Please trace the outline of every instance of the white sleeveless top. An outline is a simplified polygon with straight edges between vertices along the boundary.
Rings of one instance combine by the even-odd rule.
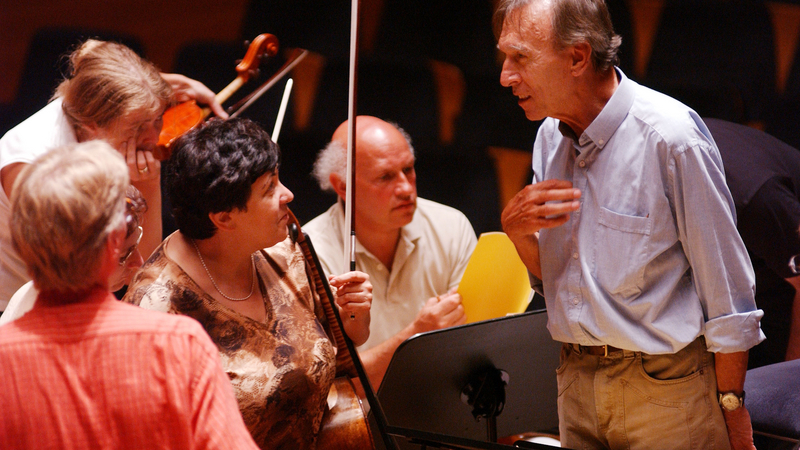
[[[38,157],[59,146],[78,142],[74,133],[63,112],[61,99],[57,99],[6,133],[0,140],[0,169],[15,163],[30,163]],[[0,310],[4,310],[13,294],[30,279],[25,265],[12,246],[9,226],[10,214],[10,201],[4,190],[0,188]],[[0,173],[0,184],[3,177]]]

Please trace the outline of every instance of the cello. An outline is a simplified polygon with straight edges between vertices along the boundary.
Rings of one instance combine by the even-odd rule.
[[[329,391],[327,405],[323,415],[317,440],[317,448],[331,450],[358,448],[367,450],[374,449],[374,443],[364,409],[352,383],[351,378],[358,377],[363,368],[359,371],[355,364],[361,365],[354,346],[346,335],[329,285],[324,277],[319,260],[307,235],[301,231],[299,222],[293,213],[289,211],[290,218],[287,227],[291,238],[301,249],[305,260],[310,284],[320,299],[334,345],[337,349],[336,356],[336,377]]]
[[[345,209],[346,236],[344,236],[345,248],[344,261],[349,264],[350,271],[356,270],[355,249],[355,153],[358,49],[358,32],[360,0],[351,0],[349,81],[348,116],[349,123],[347,153],[347,175]],[[387,450],[395,450],[399,448],[393,437],[389,433],[385,415],[363,367],[354,345],[347,335],[342,332],[343,326],[326,281],[321,280],[328,294],[329,302],[321,301],[330,305],[325,310],[328,321],[332,322],[330,316],[334,318],[333,322],[339,326],[339,334],[333,333],[339,350],[337,354],[337,368],[339,364],[339,353],[348,353],[341,357],[346,366],[351,364],[360,381],[383,443]],[[289,229],[294,238],[296,234],[304,253],[309,252],[306,258],[312,265],[311,271],[315,274],[315,282],[322,272],[321,266],[308,238],[299,232],[299,227],[290,220]],[[369,446],[355,447],[351,444],[339,447],[337,441],[327,440],[326,436],[331,433],[325,411],[320,432],[318,446],[322,448],[365,448],[374,449],[374,443],[370,441]],[[351,385],[345,389],[352,389],[352,382],[348,378],[347,381]],[[343,394],[337,392],[337,396],[341,398]],[[339,341],[343,341],[343,346],[339,346]],[[291,231],[297,227],[297,232]],[[342,386],[342,382],[335,386]],[[353,396],[357,397],[353,389]],[[347,352],[340,351],[345,348]]]
[[[351,378],[358,378],[364,391],[372,413],[375,417],[382,440],[387,450],[398,450],[397,444],[386,429],[386,418],[368,379],[366,372],[362,365],[354,344],[344,332],[344,327],[330,288],[310,239],[300,228],[299,222],[290,210],[287,227],[292,241],[298,244],[304,255],[310,283],[320,299],[337,352],[336,356],[337,376],[328,394],[328,405],[323,415],[317,442],[317,448],[328,450],[365,449],[370,450],[375,449],[373,438],[361,401],[355,391]]]

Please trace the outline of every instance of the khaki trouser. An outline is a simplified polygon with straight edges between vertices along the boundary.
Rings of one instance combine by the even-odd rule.
[[[558,390],[558,404],[561,446],[573,449],[621,449],[652,450],[669,449],[730,450],[727,430],[717,398],[716,377],[714,367],[714,355],[706,350],[705,339],[701,337],[677,353],[666,355],[651,355],[625,350],[610,353],[608,357],[591,355],[572,344],[563,344],[560,365],[557,370]]]

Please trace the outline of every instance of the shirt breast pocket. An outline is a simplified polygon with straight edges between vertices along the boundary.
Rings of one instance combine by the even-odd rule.
[[[638,295],[643,287],[644,267],[652,225],[652,220],[649,215],[644,217],[626,215],[614,212],[601,206],[599,213],[598,225],[595,238],[594,275],[601,287],[609,294],[619,297],[630,297]]]

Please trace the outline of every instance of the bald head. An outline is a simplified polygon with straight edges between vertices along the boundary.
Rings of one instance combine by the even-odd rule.
[[[359,166],[358,159],[362,154],[372,154],[377,151],[384,151],[391,149],[409,151],[413,158],[414,152],[410,137],[403,129],[396,125],[372,116],[358,116],[356,120],[356,149],[357,167]],[[348,130],[351,122],[345,121],[335,131],[330,142],[319,154],[315,163],[313,173],[323,191],[333,190],[330,180],[331,174],[337,174],[339,178],[344,179],[346,170]]]
[[[395,126],[373,116],[359,116],[356,120],[356,151],[361,152],[375,146],[403,145],[406,139]],[[346,121],[337,128],[332,137],[332,141],[336,141],[343,147],[347,146],[348,131],[350,127],[350,122]]]
[[[355,221],[363,236],[386,234],[396,242],[396,233],[413,219],[416,208],[416,175],[414,169],[414,154],[407,134],[396,126],[371,116],[358,116],[356,126]],[[320,154],[315,165],[314,173],[322,188],[335,191],[340,199],[344,200],[347,192],[346,163],[346,148],[349,123],[345,121],[335,132],[330,143]]]

